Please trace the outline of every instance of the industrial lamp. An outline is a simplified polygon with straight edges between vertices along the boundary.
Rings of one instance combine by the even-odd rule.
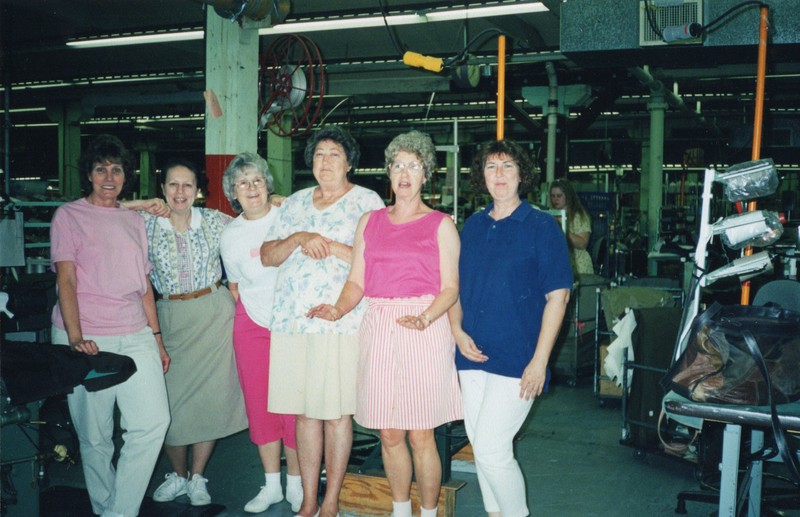
[[[783,232],[783,228],[778,213],[764,210],[758,210],[734,215],[720,220],[712,225],[712,231],[714,235],[722,235],[722,240],[725,246],[732,249],[739,250],[748,247],[764,247],[774,243],[780,238]]]
[[[692,321],[699,311],[700,295],[701,288],[723,278],[739,276],[741,282],[772,269],[771,257],[767,251],[739,258],[729,264],[710,272],[705,272],[707,243],[716,235],[721,235],[725,245],[736,250],[749,246],[766,246],[776,241],[782,234],[783,229],[776,213],[765,211],[753,211],[724,218],[713,224],[709,222],[713,182],[723,183],[725,198],[732,203],[773,194],[778,186],[777,172],[771,159],[762,159],[730,166],[724,173],[711,168],[705,171],[699,235],[694,257],[696,270],[702,274],[694,279],[682,317],[681,330],[675,352],[674,360],[678,360],[686,345]]]

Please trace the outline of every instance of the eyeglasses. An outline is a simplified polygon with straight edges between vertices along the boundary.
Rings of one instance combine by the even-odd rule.
[[[421,163],[417,162],[410,162],[406,163],[400,162],[393,162],[390,168],[390,173],[394,174],[398,174],[407,171],[411,175],[419,175],[423,173],[424,167]]]
[[[266,186],[265,180],[258,178],[257,179],[249,180],[244,179],[239,181],[235,184],[237,189],[244,191],[248,190],[252,188],[259,190]]]

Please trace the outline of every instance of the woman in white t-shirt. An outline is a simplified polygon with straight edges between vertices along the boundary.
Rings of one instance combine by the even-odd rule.
[[[223,174],[223,190],[233,209],[240,215],[225,228],[221,238],[221,255],[228,280],[228,287],[237,302],[234,323],[233,341],[240,382],[244,394],[251,441],[256,444],[265,474],[265,482],[257,496],[245,505],[244,510],[251,513],[260,513],[284,498],[280,478],[281,439],[283,442],[287,464],[287,478],[286,497],[295,513],[299,510],[303,497],[296,451],[295,428],[295,415],[275,414],[267,411],[271,332],[268,327],[272,317],[273,297],[277,267],[263,267],[260,257],[260,248],[268,231],[277,218],[277,208],[270,205],[270,196],[273,191],[273,179],[269,172],[267,162],[255,153],[246,152],[236,156]]]

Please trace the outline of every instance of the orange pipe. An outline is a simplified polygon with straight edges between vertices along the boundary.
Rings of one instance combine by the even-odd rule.
[[[758,160],[760,157],[762,134],[763,111],[765,84],[767,43],[768,21],[768,6],[762,6],[760,10],[760,24],[757,79],[752,150],[752,160]],[[742,283],[742,289],[740,301],[741,305],[749,305],[750,299],[750,281]],[[747,205],[747,211],[752,211],[756,210],[756,201],[749,201]],[[743,255],[748,256],[752,255],[752,247],[746,247]]]
[[[506,39],[505,35],[500,35],[498,39],[498,82],[497,105],[497,140],[499,141],[504,139],[504,115],[505,93],[505,65],[506,43]]]

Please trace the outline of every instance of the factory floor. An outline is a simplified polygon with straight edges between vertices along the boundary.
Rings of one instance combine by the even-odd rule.
[[[652,449],[642,455],[633,447],[620,444],[621,410],[615,400],[604,398],[602,406],[593,392],[590,380],[580,380],[577,386],[556,385],[537,402],[516,443],[517,456],[526,476],[529,507],[533,516],[553,517],[620,516],[674,516],[677,492],[699,488],[695,476],[695,464]],[[255,449],[244,432],[220,440],[206,472],[208,488],[215,506],[208,508],[192,508],[184,496],[171,503],[158,504],[146,499],[141,516],[244,516],[243,505],[257,493],[263,478]],[[466,483],[456,494],[456,517],[485,516],[476,477],[470,463],[458,460],[453,462],[452,479]],[[71,467],[55,464],[49,467],[48,480],[50,486],[81,487],[83,482],[79,464]],[[64,492],[55,512],[44,505],[40,514],[63,517],[81,515],[78,502],[65,500],[72,497]],[[163,453],[147,491],[149,497],[170,469]],[[715,508],[708,504],[689,501],[686,506],[689,516],[708,516]],[[261,515],[272,517],[291,517],[293,513],[286,501],[274,505]],[[800,515],[795,509],[784,515]]]

